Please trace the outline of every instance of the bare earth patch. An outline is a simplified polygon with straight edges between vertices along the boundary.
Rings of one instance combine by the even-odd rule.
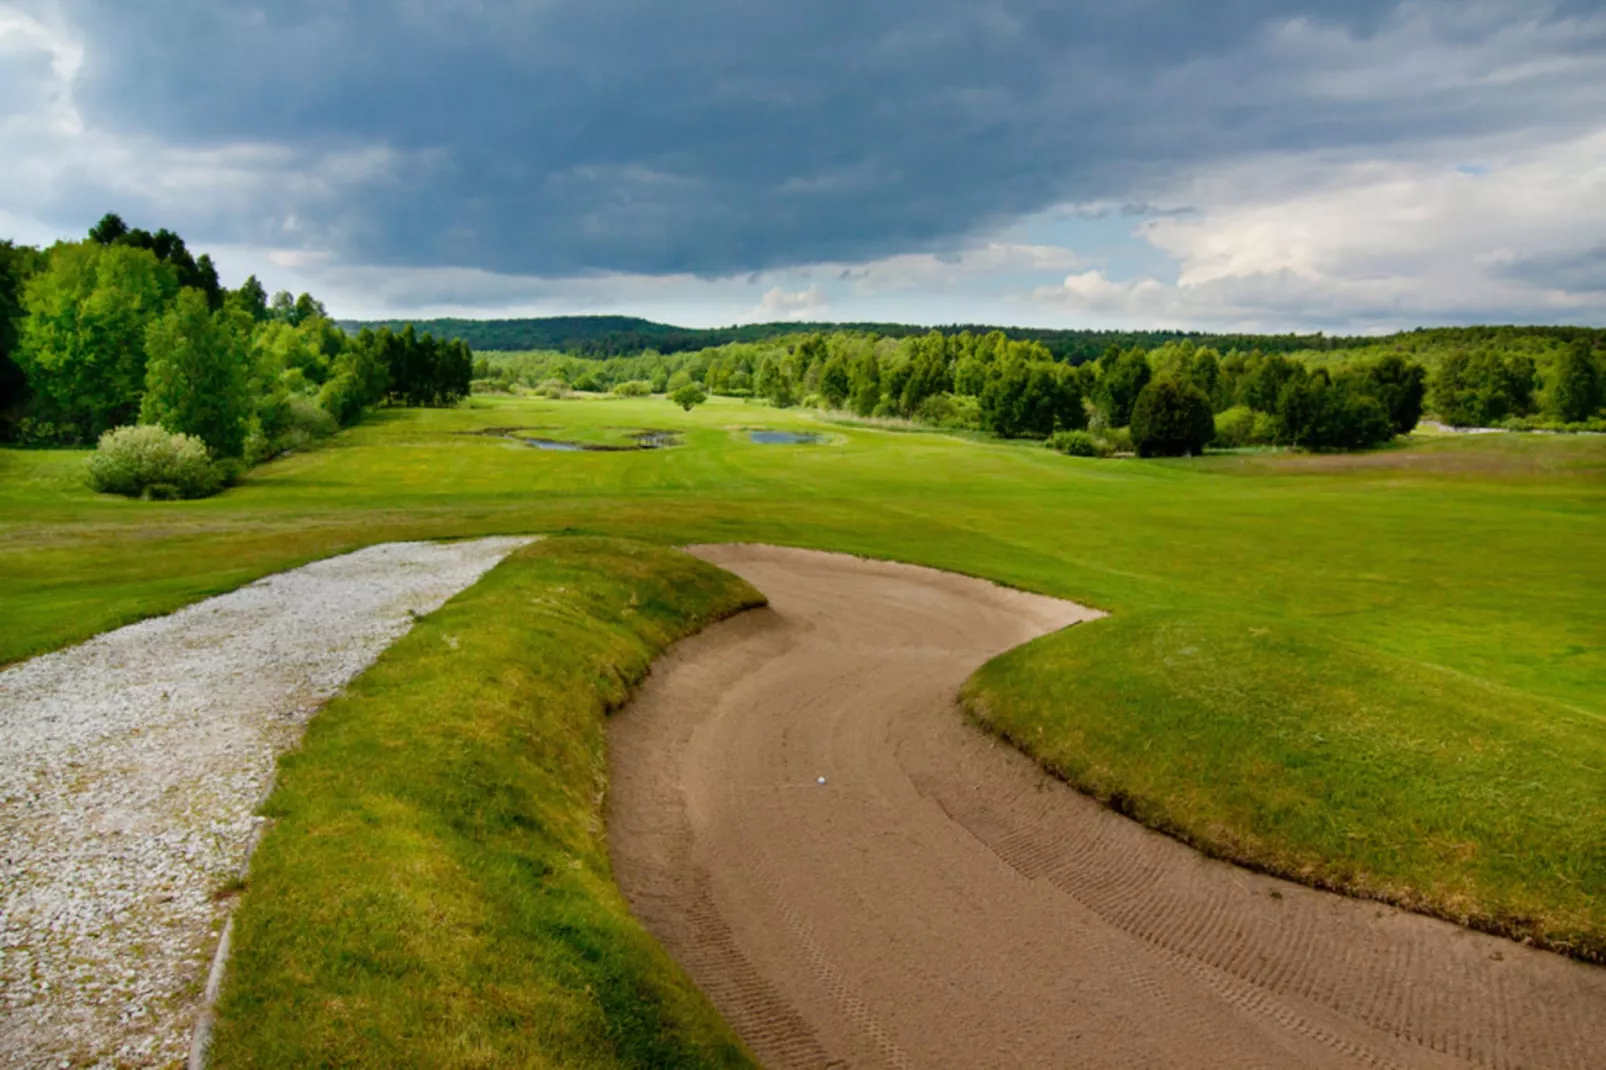
[[[255,815],[270,785],[277,755],[294,744],[314,711],[410,627],[415,614],[429,613],[529,539],[496,538],[448,544],[385,544],[309,565],[0,671],[0,1066],[166,1066],[184,1059],[209,965],[239,872],[262,819]]]
[[[768,1067],[1289,1067],[1600,1067],[1606,1047],[1606,970],[1419,916],[1249,873],[1143,828],[1047,776],[1018,752],[966,723],[954,700],[966,676],[993,654],[1092,615],[1072,605],[941,572],[832,554],[756,546],[706,546],[693,552],[744,577],[772,603],[716,626],[674,648],[610,727],[613,773],[608,822],[616,875],[636,914],[689,972]]]

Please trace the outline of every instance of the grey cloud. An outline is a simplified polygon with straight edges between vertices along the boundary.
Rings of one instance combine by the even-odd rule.
[[[1505,277],[1514,279],[1544,288],[1575,294],[1606,294],[1606,244],[1585,251],[1549,254],[1526,257],[1503,266],[1501,274]]]
[[[611,271],[724,275],[823,261],[854,263],[897,253],[948,249],[961,237],[1065,201],[1131,202],[1185,168],[1227,155],[1313,146],[1377,145],[1530,121],[1540,103],[1557,123],[1599,114],[1600,89],[1531,82],[1480,87],[1453,70],[1427,94],[1379,98],[1312,77],[1312,64],[1342,76],[1372,42],[1381,64],[1399,58],[1384,46],[1402,13],[1384,0],[1060,2],[1045,0],[828,0],[816,4],[645,0],[284,0],[251,4],[216,0],[88,0],[71,8],[86,56],[74,95],[87,123],[197,149],[245,140],[287,145],[316,156],[371,145],[390,149],[394,166],[335,195],[278,198],[271,213],[222,212],[159,221],[235,242],[283,243],[286,215],[346,260],[408,266],[450,265],[553,277]],[[1428,34],[1464,50],[1522,23],[1571,18],[1574,9],[1513,3],[1469,23],[1448,4],[1418,4]],[[1324,52],[1311,57],[1280,53],[1275,28],[1297,17],[1317,28]],[[51,211],[91,218],[106,207],[105,191],[81,184],[64,190]],[[1568,37],[1572,53],[1601,49],[1599,34]],[[1524,48],[1563,48],[1541,34]]]

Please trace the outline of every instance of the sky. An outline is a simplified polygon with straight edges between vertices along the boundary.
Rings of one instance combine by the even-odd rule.
[[[0,236],[36,244],[79,237],[107,210],[145,228],[169,227],[215,258],[228,285],[254,272],[269,289],[309,290],[345,318],[627,313],[694,327],[788,319],[1360,333],[1460,323],[1606,323],[1606,4],[1531,0],[1217,0],[1209,5],[1173,0],[447,0],[0,0]]]

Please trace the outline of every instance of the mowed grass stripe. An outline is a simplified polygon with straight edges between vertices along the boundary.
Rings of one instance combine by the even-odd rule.
[[[209,1064],[215,1067],[469,1067],[519,1065],[590,1067],[749,1067],[751,1058],[699,992],[633,920],[611,877],[601,811],[606,782],[604,715],[623,702],[654,656],[673,641],[763,599],[741,580],[677,551],[608,539],[554,538],[523,549],[417,626],[315,718],[300,749],[285,757],[267,812],[275,822],[257,851],[242,901]]]

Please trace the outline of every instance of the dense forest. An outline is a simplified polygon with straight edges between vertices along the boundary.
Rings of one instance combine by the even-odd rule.
[[[193,257],[182,238],[165,229],[153,233],[128,227],[116,214],[108,214],[81,240],[38,249],[0,241],[0,440],[27,445],[93,444],[115,429],[144,424],[195,442],[175,443],[153,433],[107,439],[126,452],[151,451],[222,466],[194,485],[226,483],[229,474],[354,422],[370,405],[452,405],[469,391],[472,357],[467,344],[414,331],[365,330],[353,337],[337,326],[314,296],[281,292],[271,298],[253,275],[233,291],[223,288],[209,256]]]
[[[795,333],[760,342],[739,342],[693,351],[595,359],[557,352],[478,353],[474,373],[484,389],[526,388],[556,394],[570,390],[660,394],[694,382],[711,394],[764,399],[777,406],[810,405],[864,419],[891,419],[1008,437],[1037,437],[1081,452],[1197,453],[1205,446],[1289,445],[1313,449],[1353,449],[1377,445],[1414,428],[1425,409],[1458,426],[1601,428],[1606,370],[1606,332],[1578,329],[1494,329],[1418,332],[1354,347],[1337,356],[1325,350],[1267,351],[1256,345],[1223,350],[1188,339],[1145,348],[1111,346],[1095,360],[1077,364],[1059,359],[1042,343],[1012,339],[1003,332],[930,332],[903,338],[856,331]]]
[[[931,327],[884,323],[766,323],[707,329],[683,328],[626,316],[570,316],[532,319],[473,320],[453,319],[374,321],[345,321],[341,324],[352,333],[366,327],[399,329],[409,322],[440,337],[465,340],[475,351],[523,351],[548,350],[595,358],[630,356],[650,350],[661,353],[680,353],[737,343],[759,343],[804,332],[868,334],[895,339],[927,334]],[[1369,343],[1369,338],[1330,338],[1322,334],[1250,335],[1173,331],[1100,331],[957,325],[939,329],[945,334],[987,335],[999,331],[1011,340],[1035,342],[1060,361],[1078,365],[1096,359],[1111,347],[1153,349],[1168,343],[1188,341],[1222,350],[1257,348],[1264,352],[1325,351]]]

